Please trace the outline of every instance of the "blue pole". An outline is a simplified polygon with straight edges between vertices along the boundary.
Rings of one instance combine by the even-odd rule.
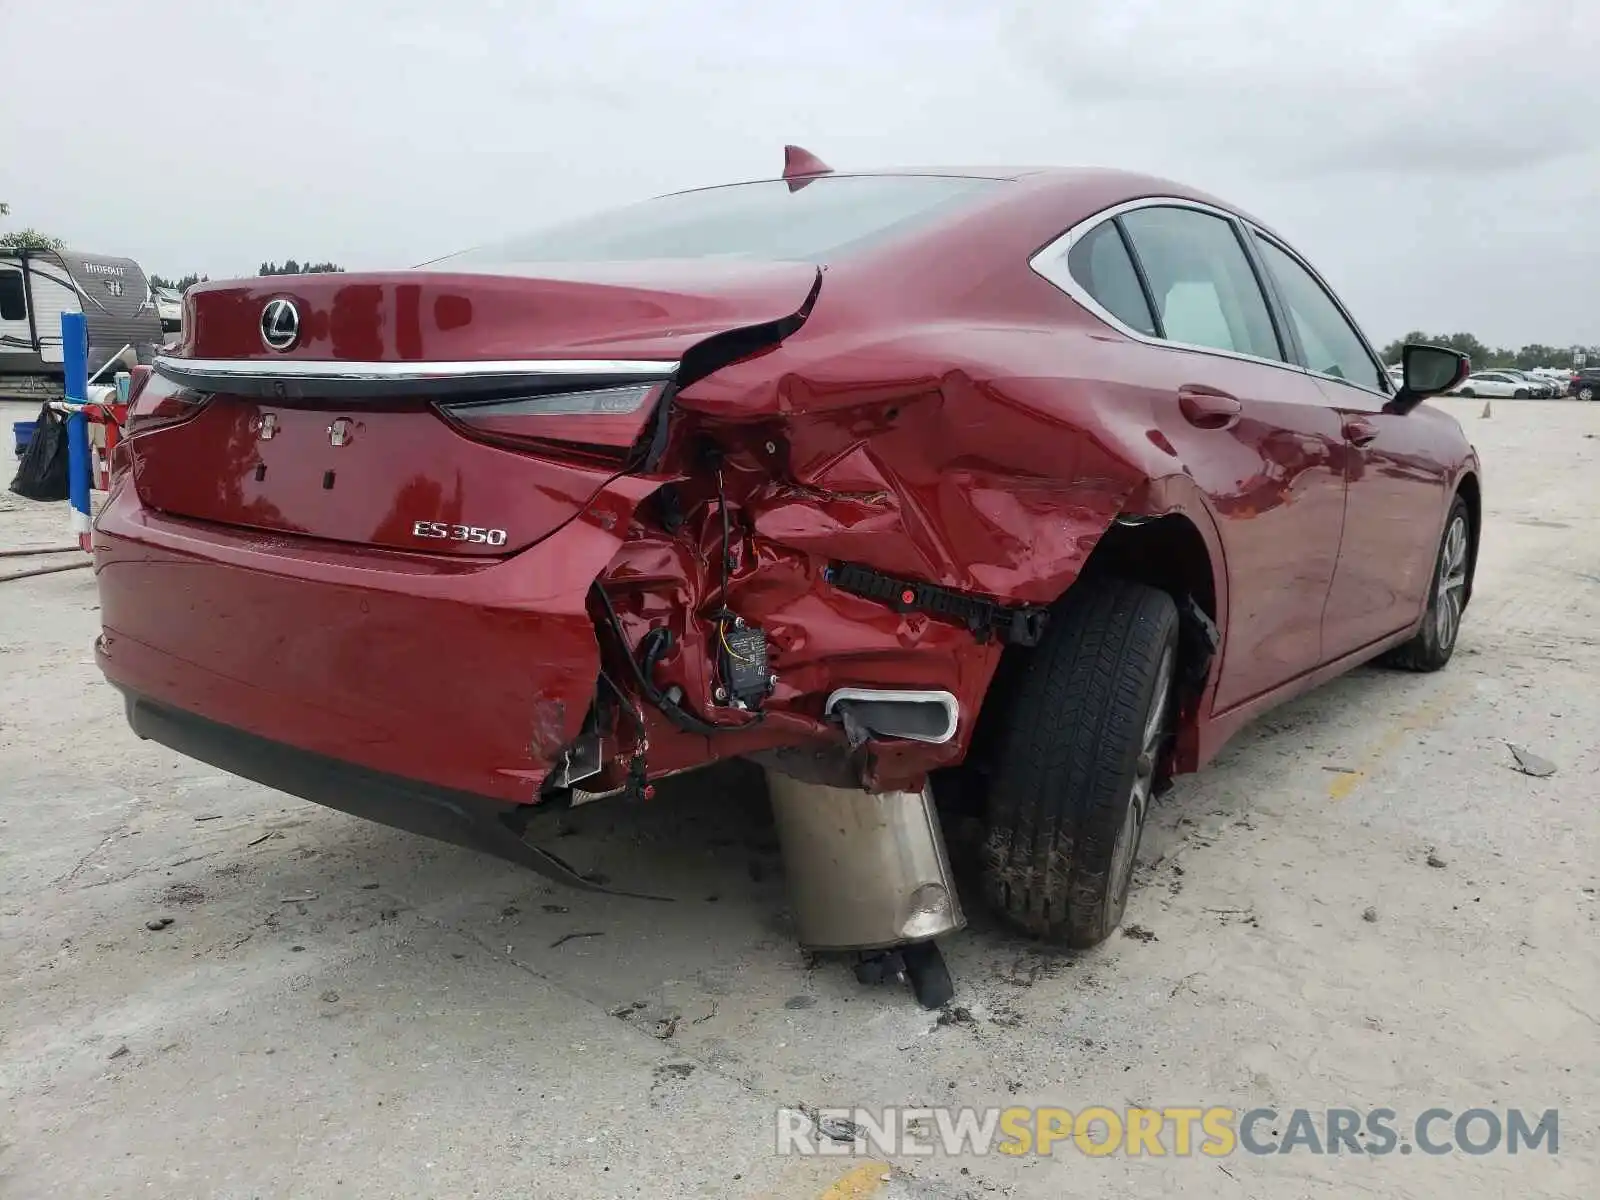
[[[71,510],[72,531],[83,542],[91,529],[90,491],[92,470],[86,417],[81,410],[68,414],[68,430],[69,499]],[[61,319],[65,394],[69,402],[81,405],[87,402],[88,360],[86,317],[81,313],[62,313]]]
[[[87,401],[88,357],[86,317],[80,313],[62,313],[61,322],[66,399],[80,404]]]

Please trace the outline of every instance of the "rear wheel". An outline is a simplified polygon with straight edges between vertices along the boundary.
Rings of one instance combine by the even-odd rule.
[[[1516,389],[1513,394],[1513,398],[1520,399],[1527,399],[1529,395],[1528,389]]]
[[[1474,389],[1469,387],[1459,389],[1458,394],[1463,397],[1470,398],[1474,397],[1476,393]]]
[[[1595,397],[1595,392],[1593,387],[1587,385],[1580,388],[1576,394],[1578,399],[1584,401],[1592,401]]]
[[[1107,938],[1122,918],[1140,839],[1172,726],[1178,646],[1178,612],[1171,597],[1153,587],[1116,579],[1081,580],[1064,599],[1019,679],[989,796],[983,874],[985,891],[992,906],[1027,933],[1074,947],[1091,947]]]
[[[1456,644],[1465,603],[1470,559],[1470,519],[1465,501],[1458,495],[1452,505],[1437,557],[1428,606],[1421,628],[1413,638],[1384,656],[1383,663],[1396,668],[1421,672],[1438,670],[1449,662]]]

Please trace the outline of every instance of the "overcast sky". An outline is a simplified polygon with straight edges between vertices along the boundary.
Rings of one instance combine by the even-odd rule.
[[[1379,343],[1413,328],[1472,331],[1491,343],[1600,341],[1600,2],[1580,0],[822,0],[770,6],[743,0],[266,0],[0,0],[0,35],[8,45],[0,81],[0,198],[13,206],[9,226],[34,225],[87,250],[129,255],[160,275],[252,273],[263,259],[334,259],[354,269],[411,265],[455,248],[601,206],[688,186],[778,174],[784,142],[798,142],[838,168],[951,163],[1093,164],[1147,170],[1198,185],[1245,207],[1282,232],[1323,271]]]

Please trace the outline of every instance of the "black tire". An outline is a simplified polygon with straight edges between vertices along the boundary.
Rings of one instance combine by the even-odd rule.
[[[1469,387],[1459,389],[1458,395],[1467,398],[1471,398],[1475,397],[1475,390]]]
[[[1513,394],[1513,398],[1518,399],[1526,399],[1529,397],[1529,393],[1527,389],[1516,389]]]
[[[905,945],[901,951],[907,977],[918,1003],[926,1010],[940,1009],[954,997],[954,986],[942,953],[936,944],[932,941]]]
[[[1471,518],[1465,501],[1458,495],[1452,503],[1436,557],[1435,569],[1431,577],[1429,599],[1421,628],[1412,639],[1390,651],[1380,659],[1382,665],[1415,672],[1438,671],[1450,661],[1457,642],[1472,568]]]
[[[1170,595],[1146,585],[1115,579],[1087,579],[1076,584],[1056,608],[1043,640],[1026,662],[1007,710],[1008,720],[989,794],[983,862],[983,888],[992,907],[1030,935],[1081,948],[1096,945],[1110,935],[1122,918],[1139,841],[1172,726],[1179,632],[1178,612]]]

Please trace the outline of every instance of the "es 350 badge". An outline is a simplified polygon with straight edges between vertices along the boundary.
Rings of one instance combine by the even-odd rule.
[[[505,545],[509,537],[505,529],[469,526],[430,521],[416,521],[413,526],[413,537],[497,546]]]

